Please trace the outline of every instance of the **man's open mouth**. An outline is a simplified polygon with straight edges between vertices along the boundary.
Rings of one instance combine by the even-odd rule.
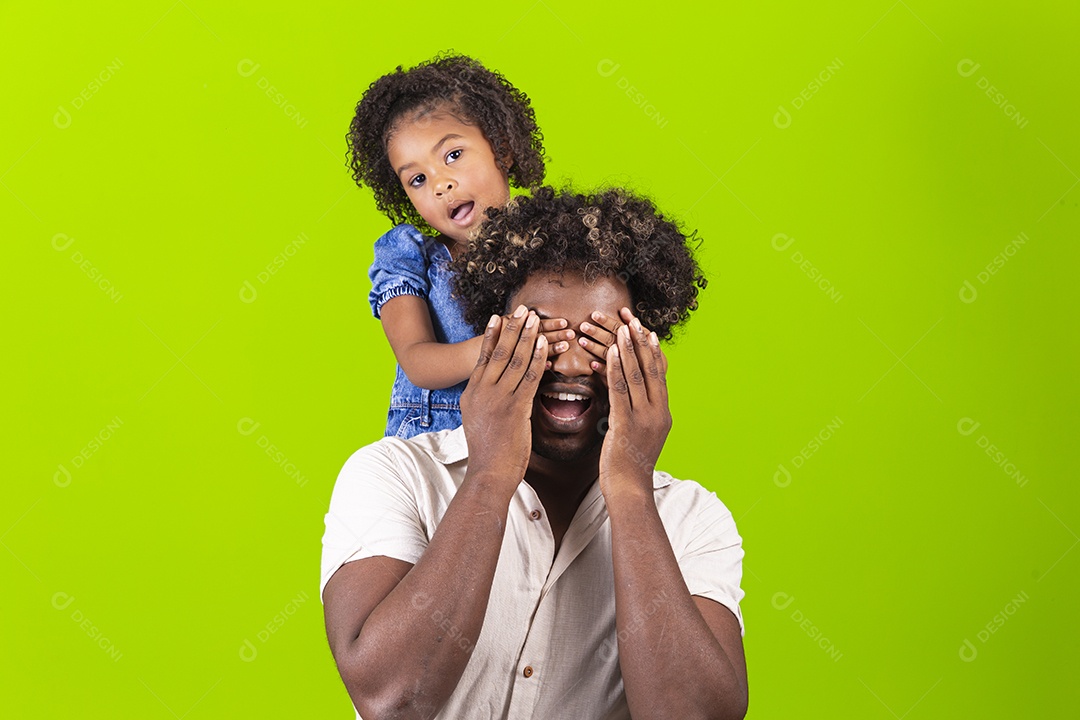
[[[474,201],[468,201],[454,208],[450,212],[450,218],[455,221],[460,221],[465,219],[472,211],[474,207]]]
[[[543,392],[540,397],[541,404],[548,413],[559,420],[573,420],[584,414],[590,407],[592,399],[580,394],[561,392]]]

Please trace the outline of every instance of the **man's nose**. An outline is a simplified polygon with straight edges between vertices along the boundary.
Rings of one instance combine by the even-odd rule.
[[[569,377],[582,377],[594,374],[591,363],[597,359],[584,349],[575,338],[570,343],[569,349],[555,356],[552,362],[552,370],[556,373]]]

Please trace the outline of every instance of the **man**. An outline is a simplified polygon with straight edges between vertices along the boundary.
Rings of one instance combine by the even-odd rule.
[[[742,718],[747,710],[747,685],[741,633],[741,542],[728,509],[702,486],[653,470],[671,425],[666,384],[667,361],[658,343],[696,307],[697,288],[705,286],[683,234],[648,202],[614,190],[591,197],[543,189],[492,213],[480,235],[454,263],[466,316],[485,335],[480,356],[462,399],[463,427],[408,439],[386,438],[353,454],[339,476],[328,513],[323,556],[323,598],[329,644],[353,702],[362,718]],[[544,318],[561,318],[577,331],[567,350],[555,354],[539,327]]]

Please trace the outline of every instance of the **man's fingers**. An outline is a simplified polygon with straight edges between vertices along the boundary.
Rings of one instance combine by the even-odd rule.
[[[485,331],[477,363],[470,377],[470,382],[479,380],[483,375],[490,361],[494,347],[499,339],[501,316],[495,314],[490,318]]]
[[[500,336],[492,352],[488,363],[490,370],[484,374],[484,378],[491,383],[498,382],[511,362],[528,314],[528,310],[524,305],[520,305],[511,316],[502,319]]]
[[[531,401],[535,394],[544,372],[548,354],[548,345],[547,340],[543,334],[539,334],[535,339],[533,347],[532,357],[516,389],[515,394],[521,393]]]
[[[655,335],[644,328],[637,317],[632,317],[629,327],[634,339],[639,365],[644,377],[644,384],[650,400],[654,401],[660,398],[662,385],[658,360],[658,347],[654,348],[650,341],[650,336]]]
[[[641,361],[634,332],[630,325],[624,325],[618,332],[618,344],[623,374],[629,389],[630,400],[633,407],[643,407],[648,401],[648,396],[641,367]]]
[[[534,312],[529,311],[525,317],[524,324],[520,333],[516,339],[517,341],[503,375],[508,383],[511,389],[516,388],[521,380],[521,376],[527,371],[532,359],[536,344],[536,339],[539,335],[539,319]]]
[[[622,360],[619,350],[618,344],[614,344],[609,348],[606,358],[606,375],[608,390],[610,410],[609,425],[620,415],[625,417],[630,410],[630,404],[629,389],[623,373]]]

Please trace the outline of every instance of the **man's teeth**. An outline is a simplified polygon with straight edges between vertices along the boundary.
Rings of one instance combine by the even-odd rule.
[[[585,396],[573,393],[565,393],[561,392],[559,393],[543,393],[544,396],[562,401],[584,401],[588,399]]]

